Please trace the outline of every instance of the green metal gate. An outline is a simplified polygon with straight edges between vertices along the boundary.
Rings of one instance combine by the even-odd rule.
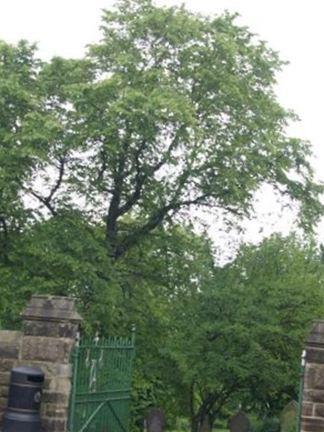
[[[112,337],[105,339],[98,338],[92,339],[82,339],[75,348],[73,354],[73,375],[69,419],[69,432],[128,432],[132,364],[134,357],[134,332],[132,337],[126,338],[118,338]]]

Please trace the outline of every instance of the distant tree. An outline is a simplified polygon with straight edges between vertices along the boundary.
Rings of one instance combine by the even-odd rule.
[[[312,320],[324,313],[323,293],[324,285],[324,267],[316,250],[312,245],[303,244],[292,237],[286,239],[275,235],[258,246],[244,246],[233,263],[222,269],[216,269],[215,278],[213,286],[203,287],[198,292],[182,295],[182,299],[174,303],[173,315],[175,316],[173,337],[169,339],[171,357],[175,360],[177,367],[187,388],[189,409],[193,432],[200,431],[207,418],[211,426],[225,408],[236,408],[240,404],[256,412],[271,414],[277,413],[287,401],[297,397],[299,378],[299,364],[303,341]]]

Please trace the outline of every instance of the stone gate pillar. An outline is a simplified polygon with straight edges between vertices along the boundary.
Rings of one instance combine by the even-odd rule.
[[[22,314],[24,320],[20,356],[18,364],[37,366],[41,368],[45,374],[45,379],[41,413],[43,425],[46,432],[61,432],[67,430],[68,410],[72,373],[70,361],[71,352],[75,342],[81,317],[76,311],[74,299],[64,297],[35,295],[31,300]]]
[[[324,320],[319,320],[314,322],[314,324],[310,333],[306,340],[306,344],[305,348],[306,352],[306,357],[303,392],[302,403],[301,432],[317,432],[324,431]]]

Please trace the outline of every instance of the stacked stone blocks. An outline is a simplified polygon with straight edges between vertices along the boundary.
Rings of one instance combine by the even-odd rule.
[[[324,431],[324,321],[318,319],[314,324],[312,329],[306,341],[306,360],[304,376],[304,380],[302,404],[301,432],[320,432]]]
[[[26,309],[23,313],[24,324],[23,331],[0,331],[0,415],[2,415],[7,405],[8,388],[11,368],[22,365],[41,367],[45,375],[41,415],[45,432],[63,432],[67,430],[68,413],[72,374],[70,360],[78,329],[81,318],[75,310],[74,300],[66,297],[42,296],[33,296]]]

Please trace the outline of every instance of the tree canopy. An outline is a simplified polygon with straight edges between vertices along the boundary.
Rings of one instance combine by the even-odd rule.
[[[1,73],[4,77],[3,108],[6,112],[2,117],[4,138],[0,141],[6,160],[2,165],[2,184],[9,185],[17,208],[35,198],[30,215],[35,218],[46,213],[53,217],[66,209],[78,209],[89,222],[101,220],[105,225],[106,246],[111,256],[117,258],[144,239],[146,235],[161,225],[188,217],[193,207],[215,209],[238,218],[251,214],[253,193],[265,182],[300,206],[300,223],[309,229],[322,211],[318,197],[322,189],[313,179],[313,173],[309,162],[310,150],[308,143],[286,135],[286,126],[295,116],[279,104],[274,93],[277,73],[282,65],[278,55],[245,28],[237,25],[233,16],[206,17],[190,13],[183,8],[163,8],[154,6],[150,0],[121,0],[113,10],[103,12],[102,41],[89,47],[86,57],[78,60],[55,58],[49,63],[41,63],[34,58],[34,48],[24,43],[15,48],[2,43]],[[12,206],[6,206],[1,212],[2,230],[6,232]],[[2,186],[3,202],[9,192]]]

